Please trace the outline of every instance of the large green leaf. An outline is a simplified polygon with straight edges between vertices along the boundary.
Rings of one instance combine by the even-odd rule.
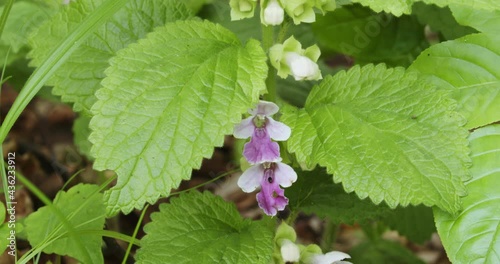
[[[16,53],[20,51],[28,42],[28,35],[42,23],[50,17],[52,10],[43,6],[43,5],[25,1],[16,1],[13,5],[1,37],[1,43],[11,48],[11,52]],[[0,7],[0,13],[3,12],[3,7]]]
[[[433,31],[437,31],[441,33],[446,40],[450,40],[465,36],[476,32],[473,28],[468,27],[460,25],[455,19],[452,13],[448,7],[440,7],[433,5],[429,5],[422,3],[418,2],[413,5],[413,13],[422,24],[426,24],[430,26]]]
[[[438,209],[434,211],[438,231],[448,256],[453,263],[500,263],[500,194],[499,190],[500,182],[500,171],[499,167],[500,155],[500,125],[497,124],[478,129],[469,136],[473,164],[471,170],[473,178],[465,184],[469,194],[462,199],[464,209],[456,217]]]
[[[498,34],[500,31],[500,10],[491,10],[473,9],[460,5],[451,5],[450,8],[453,13],[453,15],[460,24],[470,26],[482,32],[494,33]]]
[[[460,126],[466,121],[454,111],[455,103],[447,97],[447,91],[435,90],[419,79],[416,73],[405,73],[403,68],[386,69],[384,65],[370,65],[363,67],[355,67],[347,72],[341,72],[332,77],[326,77],[320,85],[314,87],[306,102],[305,108],[300,110],[287,108],[281,120],[292,128],[292,135],[288,142],[288,149],[296,154],[296,158],[310,167],[317,163],[327,168],[328,173],[333,174],[335,183],[341,182],[347,192],[355,191],[361,199],[368,197],[377,204],[384,200],[391,208],[401,205],[415,204],[436,205],[446,211],[455,212],[461,208],[459,197],[465,194],[465,188],[462,181],[468,177],[467,168],[469,160],[466,137],[468,132]]]
[[[416,2],[419,1],[424,2],[428,4],[434,4],[442,7],[445,6],[458,5],[462,6],[466,8],[478,10],[500,10],[500,1],[494,0],[407,0]]]
[[[177,187],[181,180],[190,178],[192,168],[199,168],[202,158],[209,158],[215,146],[222,146],[224,135],[232,133],[234,124],[241,120],[241,115],[257,102],[260,92],[265,89],[264,79],[267,73],[266,57],[258,41],[249,41],[243,48],[234,34],[220,26],[209,22],[189,21],[178,22],[159,28],[145,39],[119,52],[110,62],[111,66],[106,72],[107,76],[97,94],[99,100],[92,109],[94,115],[90,127],[93,131],[89,138],[93,144],[92,153],[96,160],[93,167],[100,170],[108,169],[115,170],[118,175],[117,185],[105,193],[109,214],[117,213],[121,209],[125,214],[134,208],[142,208],[145,202],[154,203],[160,195],[168,195],[171,188]]]
[[[62,96],[62,101],[74,103],[75,111],[84,111],[89,114],[90,109],[96,100],[95,93],[100,86],[100,83],[105,76],[103,71],[109,66],[108,62],[111,57],[115,56],[117,51],[142,38],[156,27],[174,21],[191,17],[190,11],[179,1],[174,0],[156,1],[131,0],[127,5],[114,15],[113,19],[110,20],[84,42],[56,72],[54,76],[46,84],[54,86],[53,93]],[[49,55],[53,47],[58,43],[89,14],[95,10],[104,0],[74,1],[41,27],[30,39],[30,43],[33,49],[30,55],[33,59],[32,64],[37,67]]]
[[[136,257],[137,263],[173,263],[177,264],[188,263],[232,263],[236,264],[259,263],[268,264],[271,259],[273,248],[274,227],[264,220],[258,221],[252,221],[248,219],[242,219],[234,204],[226,202],[221,198],[209,193],[192,192],[171,200],[171,204],[160,204],[160,212],[151,214],[152,222],[145,226],[146,235],[141,241],[141,247],[138,251]]]
[[[466,128],[476,128],[500,120],[500,68],[500,35],[474,34],[452,41],[441,43],[433,46],[423,52],[412,65],[410,69],[417,70],[421,73],[426,74],[428,80],[440,88],[451,90],[453,96],[458,102],[458,111],[467,118]]]
[[[317,16],[317,22],[312,25],[312,29],[317,37],[319,43],[326,52],[333,51],[349,55],[355,58],[355,61],[360,63],[379,62],[386,62],[392,65],[399,65],[406,66],[410,64],[422,50],[428,46],[424,33],[424,28],[414,17],[408,16],[396,17],[383,13],[376,14],[367,8],[356,5],[338,9],[323,16]]]
[[[365,6],[369,7],[376,12],[380,12],[385,11],[385,12],[394,14],[396,16],[400,16],[403,14],[411,14],[411,7],[414,1],[415,0],[350,0],[354,3],[359,3]]]
[[[51,210],[48,206],[43,207],[28,216],[25,221],[29,242],[34,247],[45,246],[43,252],[50,254],[68,255],[77,259],[85,263],[90,263],[94,264],[103,263],[103,257],[101,251],[102,236],[95,233],[84,232],[91,230],[102,230],[104,226],[105,216],[105,207],[102,200],[102,194],[98,192],[100,188],[95,185],[81,184],[71,188],[68,192],[60,191],[54,200],[54,206],[61,211],[73,228],[76,233],[69,232]],[[87,252],[81,252],[75,240],[79,240]],[[90,256],[91,262],[85,261],[85,255]]]
[[[372,9],[377,12],[384,11],[399,16],[403,14],[410,14],[411,10],[412,4],[416,2],[424,2],[428,4],[435,4],[441,7],[452,5],[459,5],[470,9],[493,10],[500,10],[500,1],[494,0],[351,0],[355,3],[359,3]]]
[[[377,206],[369,200],[361,200],[353,193],[347,195],[340,184],[334,184],[330,175],[328,175],[324,169],[317,169],[313,171],[298,171],[298,180],[291,187],[286,189],[286,195],[289,199],[289,206],[292,211],[298,210],[307,213],[329,218],[333,223],[350,223],[359,222],[364,220],[380,218],[391,211],[384,203]]]

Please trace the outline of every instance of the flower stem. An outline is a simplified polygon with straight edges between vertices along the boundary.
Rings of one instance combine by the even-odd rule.
[[[267,89],[267,94],[264,95],[264,100],[272,102],[276,102],[276,71],[272,65],[268,62],[268,74],[265,82]],[[262,41],[264,50],[267,54],[271,46],[275,43],[274,34],[274,29],[272,26],[268,26],[262,25],[261,30],[262,28]]]
[[[283,22],[280,27],[280,30],[278,34],[277,43],[281,43],[283,42],[285,38],[289,27],[291,22],[291,18],[287,16]]]
[[[325,223],[324,228],[321,244],[320,245],[324,253],[332,250],[332,245],[335,241],[337,235],[338,227],[334,222],[329,219],[327,219]]]

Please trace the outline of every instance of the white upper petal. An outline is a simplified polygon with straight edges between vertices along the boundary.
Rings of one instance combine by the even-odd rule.
[[[251,137],[253,134],[255,127],[253,120],[254,116],[252,116],[242,120],[239,124],[234,127],[234,130],[233,134],[235,138],[245,139]]]
[[[307,57],[294,52],[288,52],[285,56],[286,60],[286,64],[288,65],[295,80],[308,80],[313,78],[318,75],[319,69],[317,64]]]
[[[342,252],[336,251],[332,251],[322,255],[324,254],[318,254],[314,255],[311,259],[311,264],[330,264],[335,263],[342,260],[346,258],[350,258],[351,257],[347,254]]]
[[[299,262],[300,256],[300,250],[298,246],[294,243],[288,239],[284,239],[281,245],[280,251],[284,262]]]
[[[261,100],[257,106],[258,107],[249,110],[249,113],[254,116],[259,115],[265,116],[268,117],[273,115],[279,111],[279,108],[275,103]]]
[[[283,22],[284,18],[284,10],[276,0],[271,0],[268,4],[266,8],[264,9],[264,13],[263,20],[264,18],[264,23],[268,25],[279,25]]]
[[[277,161],[275,171],[274,170],[275,175],[275,179],[278,184],[284,188],[289,187],[297,180],[297,175],[293,168],[286,164]]]
[[[244,171],[243,173],[238,180],[237,184],[243,191],[248,193],[252,192],[257,189],[260,185],[260,182],[264,174],[264,170],[262,165],[260,164],[256,164]]]
[[[277,121],[276,121],[270,117],[267,117],[268,121],[266,125],[266,130],[271,138],[277,141],[284,141],[288,139],[290,137],[291,133],[291,129],[285,124],[281,122]]]

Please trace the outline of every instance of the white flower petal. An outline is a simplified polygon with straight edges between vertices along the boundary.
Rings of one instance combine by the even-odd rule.
[[[290,136],[291,135],[291,131],[290,127],[283,123],[278,121],[276,121],[270,117],[267,117],[268,121],[266,125],[266,130],[270,137],[275,140],[278,141],[283,141],[287,140]]]
[[[283,239],[280,250],[284,262],[298,262],[300,258],[300,250],[298,246],[294,243],[291,241],[287,239]]]
[[[254,116],[252,116],[242,120],[239,124],[234,127],[234,130],[233,134],[235,138],[245,139],[250,137],[252,136],[255,129],[255,124],[254,126],[253,120]]]
[[[261,100],[257,106],[256,108],[252,109],[249,110],[249,113],[254,116],[259,115],[268,117],[273,115],[279,111],[279,108],[275,103]]]
[[[319,75],[319,69],[318,65],[309,58],[305,56],[300,55],[294,52],[288,52],[285,56],[286,60],[286,64],[288,65],[295,80],[309,80],[316,79]]]
[[[347,254],[339,251],[332,251],[322,255],[324,254],[316,254],[312,256],[309,263],[312,264],[323,264],[342,263],[340,261],[346,258],[350,258],[351,257]]]
[[[274,171],[275,175],[275,180],[280,186],[285,187],[283,188],[290,187],[297,179],[297,175],[293,168],[286,164],[280,162],[276,162],[276,167]]]
[[[279,25],[283,22],[284,18],[284,10],[276,0],[271,0],[268,4],[266,8],[264,10],[264,16],[263,20],[264,24],[269,25]]]
[[[238,180],[237,184],[243,191],[248,193],[252,192],[257,189],[260,185],[260,182],[264,174],[264,170],[262,165],[260,164],[256,164],[244,171],[243,173]]]

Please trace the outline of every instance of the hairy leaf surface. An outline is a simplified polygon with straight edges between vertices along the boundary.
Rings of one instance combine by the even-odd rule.
[[[176,188],[182,179],[189,180],[192,168],[199,168],[203,159],[211,156],[214,146],[222,146],[224,135],[232,133],[234,124],[241,120],[241,115],[256,104],[260,93],[265,87],[264,81],[267,71],[265,54],[257,41],[249,41],[243,48],[235,35],[222,27],[209,22],[189,21],[178,22],[159,28],[145,39],[119,52],[110,62],[111,66],[106,72],[107,76],[97,94],[98,101],[92,109],[94,115],[90,127],[93,131],[89,138],[93,144],[92,153],[96,160],[94,166],[97,170],[114,169],[118,175],[117,185],[105,193],[109,213],[113,214],[121,210],[127,214],[134,208],[142,208],[145,202],[154,203],[160,195],[168,195],[171,188]]]
[[[398,205],[418,204],[435,205],[449,212],[457,212],[460,208],[459,196],[465,195],[465,189],[462,181],[468,178],[467,169],[469,161],[466,137],[467,133],[461,126],[466,121],[454,111],[456,105],[448,96],[446,91],[435,90],[420,80],[416,73],[407,73],[401,68],[388,69],[383,65],[369,65],[361,68],[356,66],[347,72],[341,72],[332,77],[325,78],[322,83],[314,87],[309,96],[303,109],[288,108],[281,119],[292,128],[292,135],[288,142],[288,149],[295,154],[299,162],[304,162],[310,167],[316,164],[326,167],[336,183],[341,182],[347,192],[355,191],[361,199],[368,197],[377,204],[384,201],[392,208]]]
[[[146,235],[141,241],[141,249],[137,252],[136,259],[138,263],[144,264],[149,263],[153,264],[160,263],[239,263],[244,264],[248,263],[267,264],[272,258],[274,227],[263,220],[259,221],[252,221],[248,219],[242,219],[233,203],[227,203],[223,199],[208,192],[202,193],[192,192],[171,200],[171,204],[160,204],[160,211],[152,215],[152,222],[145,226]]]
[[[105,76],[104,71],[109,65],[108,60],[115,55],[117,51],[144,37],[156,27],[178,20],[190,18],[192,16],[189,10],[179,1],[172,0],[156,1],[131,0],[125,7],[115,14],[113,18],[87,39],[56,72],[46,85],[54,86],[53,93],[61,96],[63,101],[73,103],[75,111],[83,111],[88,115],[92,106],[96,100],[95,93],[100,87],[100,83]],[[74,1],[37,30],[30,40],[30,44],[34,48],[30,54],[34,66],[40,65],[58,43],[89,14],[101,4],[102,0]]]

